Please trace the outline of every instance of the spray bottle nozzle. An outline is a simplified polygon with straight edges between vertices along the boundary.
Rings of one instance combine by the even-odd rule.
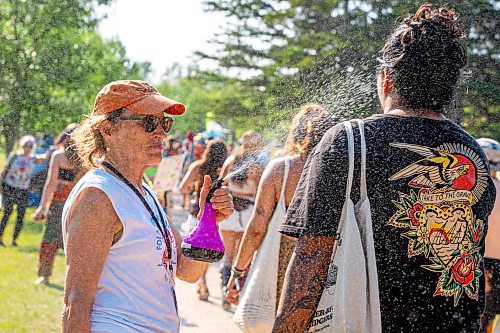
[[[224,178],[219,178],[212,183],[210,191],[208,195],[207,196],[206,201],[208,204],[212,198],[216,190],[221,188],[224,181]]]

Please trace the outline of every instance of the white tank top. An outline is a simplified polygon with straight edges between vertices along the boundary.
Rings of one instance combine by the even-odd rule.
[[[179,320],[175,296],[174,285],[177,260],[176,243],[168,220],[160,207],[160,212],[167,223],[168,233],[172,249],[173,274],[169,272],[165,242],[153,219],[139,198],[127,185],[117,178],[100,169],[93,169],[86,174],[75,186],[69,196],[63,209],[62,222],[64,247],[66,251],[66,221],[68,213],[79,193],[84,189],[90,187],[98,188],[107,195],[123,225],[123,233],[120,239],[112,246],[105,260],[103,269],[98,284],[90,318],[92,332],[179,332]],[[155,202],[160,206],[156,199],[145,193],[145,198],[161,224]],[[144,184],[150,193],[154,193],[148,186]]]

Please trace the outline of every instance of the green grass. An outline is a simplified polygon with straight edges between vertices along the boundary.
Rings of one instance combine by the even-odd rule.
[[[34,223],[30,217],[34,209],[28,209],[26,213],[25,225],[18,240],[18,248],[10,247],[13,228],[15,223],[16,213],[12,215],[3,237],[6,247],[0,247],[0,332],[13,333],[41,333],[60,332],[60,316],[62,309],[62,303],[65,267],[64,258],[61,249],[55,259],[53,275],[49,286],[41,285],[35,285],[34,282],[37,278],[38,260],[38,254],[45,223]]]

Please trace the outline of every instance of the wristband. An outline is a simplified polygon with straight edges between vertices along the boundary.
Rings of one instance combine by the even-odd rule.
[[[241,270],[236,268],[236,267],[232,266],[234,267],[231,268],[233,275],[234,278],[238,278],[244,274],[245,270]]]

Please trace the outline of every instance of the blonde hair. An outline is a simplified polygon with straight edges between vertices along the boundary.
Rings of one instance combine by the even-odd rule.
[[[318,104],[311,103],[307,103],[300,108],[298,113],[294,117],[291,124],[284,150],[286,154],[300,154],[307,157],[311,151],[319,142],[328,129],[335,125],[337,121],[333,117],[324,107]]]
[[[250,131],[245,132],[240,138],[241,145],[244,151],[255,151],[262,147],[263,146],[263,142],[262,138],[259,134],[252,130],[248,130]]]
[[[101,123],[107,119],[107,115],[92,115],[88,117],[85,117],[75,130],[71,133],[71,137],[74,142],[78,156],[81,160],[82,164],[85,168],[93,168],[98,167],[97,161],[106,155],[106,147],[101,133],[98,127]]]

